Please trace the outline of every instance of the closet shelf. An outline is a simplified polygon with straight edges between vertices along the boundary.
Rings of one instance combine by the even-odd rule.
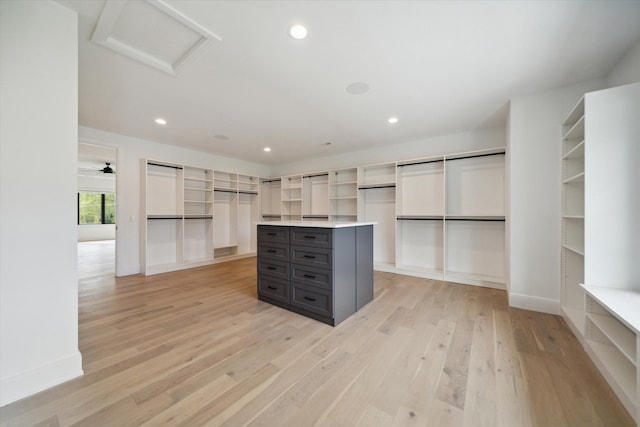
[[[583,140],[565,154],[562,158],[564,160],[572,158],[577,158],[584,157],[584,140]]]
[[[581,247],[576,246],[578,245],[566,244],[567,243],[563,244],[563,248],[564,248],[573,252],[579,255],[584,256],[584,249],[585,248]]]
[[[563,183],[564,184],[576,183],[580,183],[584,182],[585,173],[583,172],[581,172],[571,177],[564,180]]]

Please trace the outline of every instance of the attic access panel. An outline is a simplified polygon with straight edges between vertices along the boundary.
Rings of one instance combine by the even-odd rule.
[[[192,59],[212,40],[222,41],[220,37],[203,27],[162,0],[107,0],[100,16],[92,37],[93,42],[175,77],[180,69],[188,60]]]

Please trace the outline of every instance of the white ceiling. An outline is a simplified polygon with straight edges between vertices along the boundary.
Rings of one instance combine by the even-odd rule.
[[[249,1],[166,0],[160,3],[222,39],[209,41],[195,58],[181,65],[175,77],[90,41],[105,3],[101,0],[58,0],[79,13],[79,121],[82,125],[271,165],[317,156],[410,141],[446,133],[504,124],[507,103],[512,97],[604,76],[640,38],[640,1]],[[135,35],[151,50],[166,47],[167,54],[176,59],[184,45],[198,38],[187,30],[174,44],[168,32],[149,21],[122,17],[118,31]],[[308,38],[298,42],[287,35],[289,26],[302,22],[309,30]],[[372,88],[364,95],[350,95],[345,89],[352,82],[366,82]],[[169,124],[162,128],[153,122],[156,117],[164,117]],[[400,118],[396,126],[386,123],[389,116]],[[142,0],[130,0],[139,11]],[[263,153],[264,146],[271,146],[272,153]],[[227,135],[227,141],[214,136]]]

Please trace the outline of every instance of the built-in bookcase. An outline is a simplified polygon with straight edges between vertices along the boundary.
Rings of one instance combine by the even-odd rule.
[[[562,127],[562,201],[561,271],[562,305],[564,314],[579,333],[584,333],[585,319],[584,291],[580,285],[584,282],[584,259],[585,181],[585,101],[583,97],[563,122]]]
[[[255,221],[259,220],[260,209],[259,194],[259,181],[257,177],[147,159],[144,164],[145,170],[145,202],[144,271],[147,275],[208,264],[231,257],[249,256],[256,253]]]
[[[587,352],[636,422],[640,425],[640,271],[637,264],[640,259],[640,152],[640,129],[637,124],[640,113],[640,83],[585,94],[563,123],[562,154],[562,310],[566,320],[583,344]]]

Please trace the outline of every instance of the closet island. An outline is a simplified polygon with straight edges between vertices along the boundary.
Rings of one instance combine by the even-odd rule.
[[[346,319],[373,299],[373,229],[375,222],[290,221],[269,221],[258,223],[257,241],[257,273],[258,277],[257,290],[259,299],[334,326]]]

